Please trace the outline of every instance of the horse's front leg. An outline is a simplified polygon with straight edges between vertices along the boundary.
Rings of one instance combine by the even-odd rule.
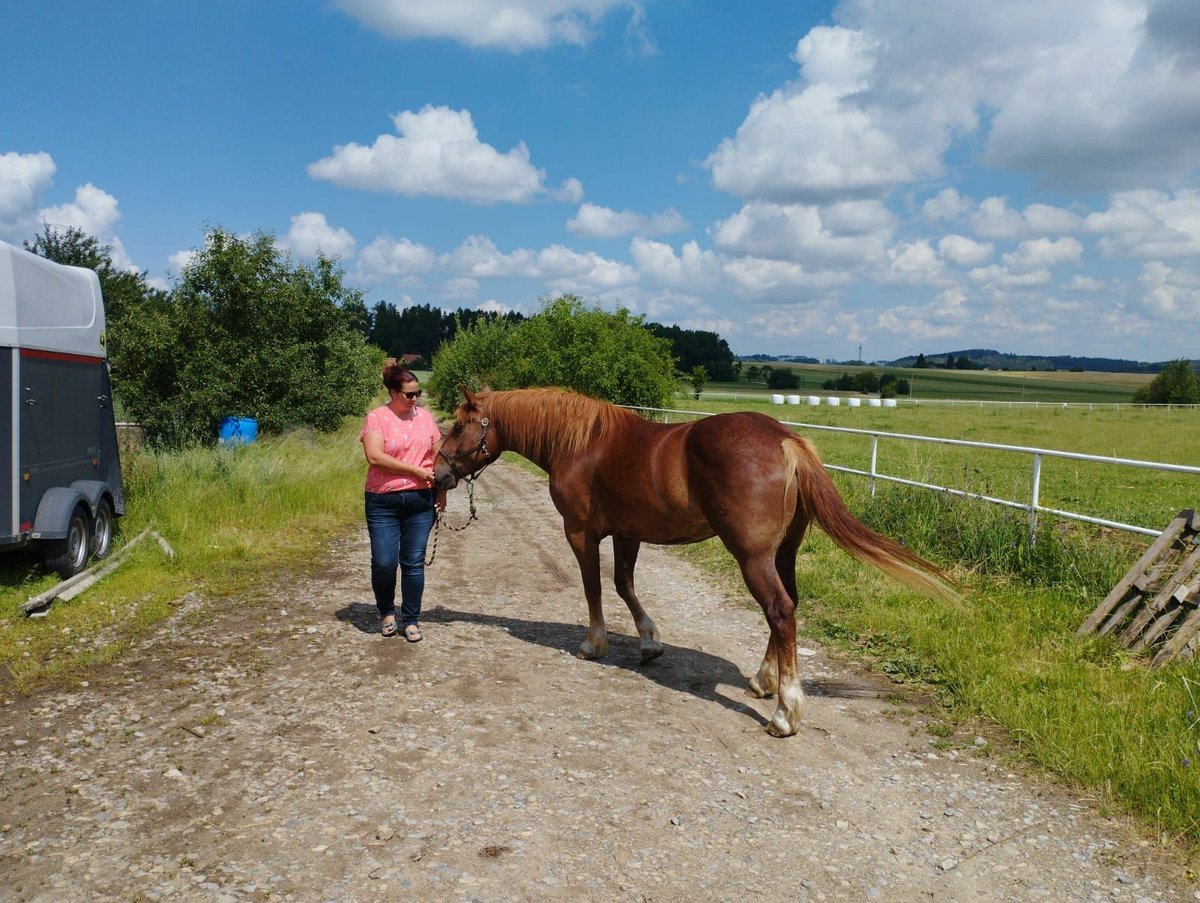
[[[589,626],[587,635],[579,650],[579,657],[587,659],[603,658],[607,650],[607,632],[602,610],[599,553],[599,538],[590,534],[584,529],[573,529],[569,524],[566,528],[567,538],[579,564],[589,615]]]
[[[614,580],[617,591],[629,609],[640,637],[640,651],[642,664],[662,655],[663,648],[656,625],[642,606],[634,591],[634,572],[640,547],[640,541],[613,536],[614,554]]]

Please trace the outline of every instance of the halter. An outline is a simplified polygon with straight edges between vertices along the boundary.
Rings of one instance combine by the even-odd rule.
[[[480,425],[482,429],[480,439],[476,446],[468,450],[457,452],[453,455],[448,455],[443,449],[439,449],[438,454],[445,459],[452,474],[458,482],[465,482],[469,485],[487,465],[491,462],[492,456],[487,446],[486,436],[489,420],[486,416],[480,419]],[[464,475],[460,470],[457,462],[463,459],[473,457],[481,452],[487,463],[469,475]]]
[[[457,532],[464,530],[474,521],[478,520],[474,499],[474,481],[491,460],[492,456],[487,447],[486,436],[489,420],[485,417],[480,420],[482,431],[479,443],[470,450],[456,453],[452,456],[439,449],[438,454],[445,459],[457,482],[465,483],[468,491],[469,515],[467,521],[460,526],[455,526],[446,521],[445,511],[437,511],[432,539],[432,546],[425,562],[426,566],[432,565],[436,557],[438,536],[443,522],[449,530]],[[472,457],[481,452],[486,460],[484,465],[469,475],[463,475],[459,469],[456,462],[463,458]]]

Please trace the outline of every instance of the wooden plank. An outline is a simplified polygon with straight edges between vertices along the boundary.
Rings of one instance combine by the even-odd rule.
[[[1184,649],[1200,628],[1200,608],[1194,608],[1188,615],[1173,636],[1166,642],[1152,661],[1152,667],[1157,667],[1174,658]],[[1192,603],[1196,602],[1197,593],[1193,592],[1189,595],[1189,599]]]
[[[48,590],[31,598],[21,605],[21,609],[27,615],[39,609],[47,608],[57,597],[69,598],[78,593],[70,592],[73,588],[80,587],[79,592],[91,585],[100,577],[108,573],[118,564],[128,551],[138,544],[150,531],[145,529],[110,558],[91,569],[82,572],[57,584]]]
[[[1141,603],[1142,595],[1134,591],[1111,615],[1107,621],[1096,631],[1097,635],[1104,636],[1116,630]]]
[[[1130,648],[1135,651],[1139,651],[1150,646],[1182,615],[1187,611],[1184,607],[1177,605],[1160,614],[1143,634]]]
[[[1105,599],[1077,631],[1077,636],[1081,637],[1094,632],[1125,596],[1136,580],[1170,545],[1183,531],[1191,521],[1193,512],[1189,511],[1180,513],[1166,528],[1132,567],[1123,579],[1117,583]]]
[[[1200,565],[1200,546],[1197,546],[1168,580],[1154,597],[1133,619],[1120,636],[1120,640],[1125,646],[1133,643],[1151,621],[1164,610],[1168,603],[1172,600],[1177,589],[1187,583]]]

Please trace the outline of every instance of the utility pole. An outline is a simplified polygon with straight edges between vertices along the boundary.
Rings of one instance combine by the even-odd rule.
[[[862,346],[861,341],[858,345],[858,361],[861,365],[863,363],[862,350]]]

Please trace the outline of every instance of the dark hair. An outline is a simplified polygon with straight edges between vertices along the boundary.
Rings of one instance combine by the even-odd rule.
[[[418,379],[410,370],[394,359],[388,359],[382,373],[382,379],[384,386],[394,391],[400,391],[403,383],[419,383]]]

